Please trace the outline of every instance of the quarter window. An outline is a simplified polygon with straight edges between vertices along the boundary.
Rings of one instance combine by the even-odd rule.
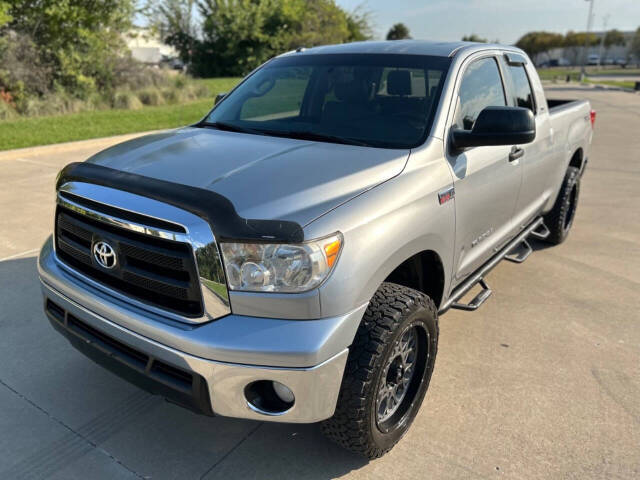
[[[527,74],[523,65],[509,65],[509,70],[511,78],[515,105],[520,107],[529,108],[534,114],[535,112],[533,94]]]
[[[494,58],[486,58],[473,61],[465,71],[459,91],[459,102],[455,117],[455,127],[467,130],[471,130],[480,112],[488,106],[506,106],[505,94],[497,63]]]

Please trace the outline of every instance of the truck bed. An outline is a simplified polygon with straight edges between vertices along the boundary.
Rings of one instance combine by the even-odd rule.
[[[547,98],[547,102],[548,106],[550,112],[555,109],[557,109],[561,107],[568,107],[570,104],[575,103],[577,104],[584,101],[585,100],[579,100],[557,99],[553,99]]]

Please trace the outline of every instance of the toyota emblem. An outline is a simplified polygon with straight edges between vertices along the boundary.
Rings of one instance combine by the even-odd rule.
[[[100,241],[94,244],[93,249],[93,254],[95,259],[99,265],[106,269],[111,269],[115,267],[117,262],[115,251],[112,246],[107,243],[108,242]]]

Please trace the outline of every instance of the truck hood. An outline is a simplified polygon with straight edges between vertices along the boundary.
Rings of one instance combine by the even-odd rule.
[[[400,173],[406,164],[409,150],[394,150],[299,140],[222,131],[213,129],[188,127],[137,138],[109,148],[91,157],[88,162],[132,173],[213,191],[225,196],[232,202],[241,217],[253,219],[277,219],[294,221],[303,226],[344,202]]]

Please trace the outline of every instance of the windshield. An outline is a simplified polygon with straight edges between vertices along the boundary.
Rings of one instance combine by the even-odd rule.
[[[325,54],[301,55],[292,54],[273,60],[258,70],[241,84],[210,113],[201,125],[249,133],[387,148],[411,148],[421,144],[429,132],[450,59],[441,57],[389,54]]]

